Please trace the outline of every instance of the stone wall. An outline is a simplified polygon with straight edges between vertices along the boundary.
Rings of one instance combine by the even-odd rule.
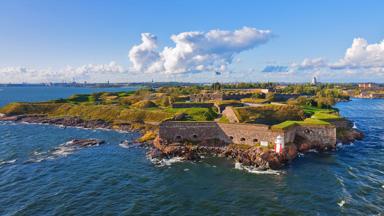
[[[315,145],[324,146],[336,146],[336,127],[332,125],[302,125],[293,127],[287,130],[271,130],[269,126],[265,125],[251,124],[235,124],[211,122],[189,122],[167,121],[160,124],[159,137],[169,143],[182,142],[186,141],[194,143],[219,143],[223,145],[233,144],[242,144],[253,145],[261,143],[263,141],[273,145],[277,136],[282,136],[285,144],[293,143],[298,138],[305,142],[306,140]]]
[[[252,97],[253,94],[251,93],[232,93],[228,94],[224,94],[223,96],[223,100],[240,100],[245,98],[249,98]]]
[[[190,95],[190,101],[195,102],[217,101],[228,100],[240,100],[244,98],[248,98],[252,97],[253,94],[251,93],[226,93],[218,92],[214,92],[212,93],[206,93],[196,94]]]
[[[223,94],[218,92],[214,92],[216,93],[206,93],[196,94],[190,95],[190,101],[193,102],[198,102],[215,101],[222,101],[223,99]]]
[[[294,99],[300,96],[303,96],[299,94],[274,94],[274,100],[277,101],[286,101],[292,98]]]
[[[195,103],[174,103],[172,104],[172,108],[209,108],[214,106],[214,104],[212,103],[197,103],[193,102]]]
[[[249,124],[233,124],[219,123],[221,130],[228,136],[232,143],[239,144],[243,144],[254,145],[263,141],[272,144],[274,143],[277,136],[279,135],[284,136],[284,132],[275,132],[270,130],[269,126],[265,125]]]
[[[180,142],[184,141],[199,142],[204,142],[210,140],[219,140],[224,143],[229,144],[233,143],[253,145],[262,141],[265,141],[269,143],[274,143],[275,138],[279,135],[284,136],[284,132],[278,132],[270,130],[268,125],[246,124],[232,124],[212,122],[185,122],[167,121],[160,124],[159,137],[170,142]]]
[[[335,146],[336,144],[336,127],[332,125],[328,125],[326,126],[322,125],[320,126],[310,125],[306,125],[304,126],[303,125],[295,127],[295,137],[299,136],[315,144],[329,146]]]
[[[231,143],[231,141],[224,131],[223,132],[217,122],[186,122],[170,121],[166,121],[161,123],[159,129],[159,137],[164,140],[168,142],[180,142],[185,141],[198,142],[202,142],[212,140],[219,140],[225,143]]]

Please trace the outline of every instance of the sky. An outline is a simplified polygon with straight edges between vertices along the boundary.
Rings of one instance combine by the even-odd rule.
[[[266,81],[287,82],[309,82],[315,75],[321,82],[384,82],[384,1],[378,0],[321,0],[316,1],[294,0],[279,1],[213,0],[168,0],[158,1],[140,0],[134,1],[124,0],[67,0],[63,1],[45,0],[0,0],[0,83],[41,82],[85,82],[135,82],[146,81],[223,82],[262,82]]]

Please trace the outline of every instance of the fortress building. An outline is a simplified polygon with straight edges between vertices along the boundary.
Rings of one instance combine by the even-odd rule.
[[[336,127],[333,125],[297,125],[284,129],[274,129],[267,125],[259,124],[222,123],[214,122],[194,122],[172,121],[166,121],[161,123],[159,129],[159,138],[166,143],[188,143],[216,145],[223,146],[231,144],[237,144],[254,145],[267,146],[276,150],[274,151],[282,152],[284,147],[295,142],[307,142],[316,143],[319,145],[334,147],[336,144]]]

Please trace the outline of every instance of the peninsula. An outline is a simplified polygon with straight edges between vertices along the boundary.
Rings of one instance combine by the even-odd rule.
[[[354,128],[352,122],[342,117],[333,105],[337,102],[350,100],[349,92],[356,90],[356,86],[327,84],[297,84],[283,85],[272,83],[247,83],[225,84],[215,83],[211,85],[191,85],[165,86],[154,88],[145,88],[130,92],[103,92],[91,94],[78,94],[67,98],[35,103],[27,103],[15,102],[0,108],[0,120],[9,121],[49,124],[90,128],[101,128],[130,131],[135,130],[142,132],[142,136],[137,142],[149,143],[152,148],[148,153],[149,156],[159,158],[181,157],[187,160],[197,160],[203,155],[215,155],[233,158],[244,165],[260,169],[279,169],[302,153],[312,150],[323,151],[335,150],[337,143],[348,144],[357,139],[363,139],[363,134]]]

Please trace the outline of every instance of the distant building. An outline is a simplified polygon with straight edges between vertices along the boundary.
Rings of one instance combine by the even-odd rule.
[[[315,75],[312,79],[311,84],[313,85],[317,85],[317,79]]]
[[[379,87],[380,86],[374,83],[361,83],[358,85],[360,89],[369,90],[378,89]]]

